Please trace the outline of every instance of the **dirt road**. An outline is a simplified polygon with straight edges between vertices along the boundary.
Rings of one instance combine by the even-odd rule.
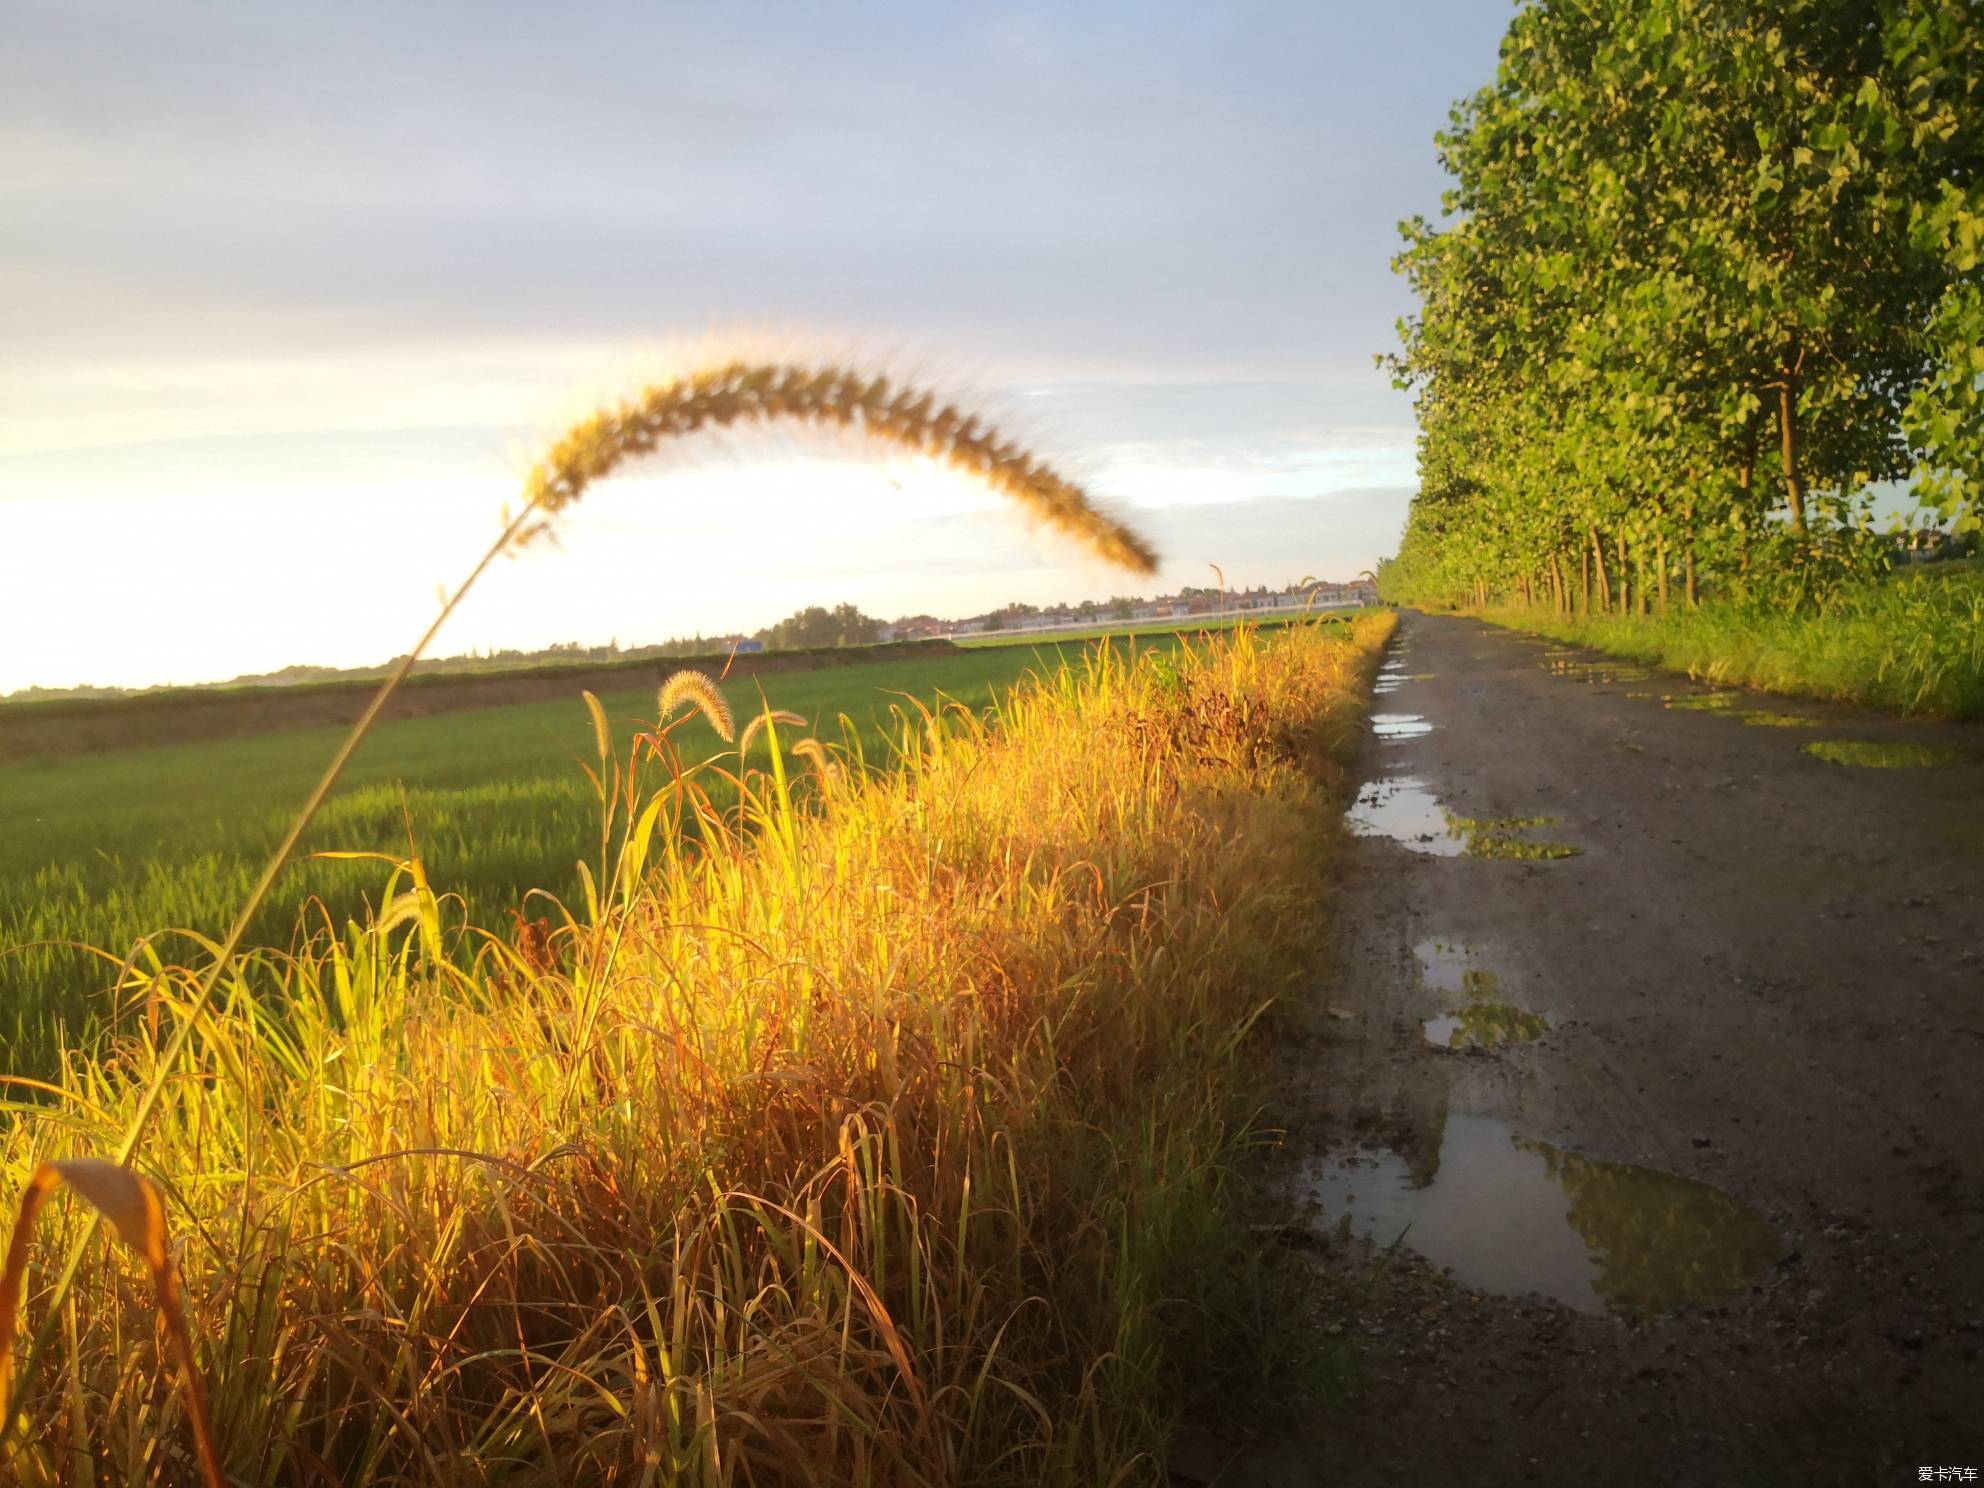
[[[1273,1441],[1207,1437],[1180,1450],[1178,1478],[1225,1483],[1916,1483],[1920,1467],[1984,1468],[1984,733],[1696,686],[1460,619],[1407,616],[1387,668],[1340,881],[1336,965],[1283,1051],[1289,1236],[1330,1295],[1307,1327],[1347,1380],[1343,1400]],[[1955,761],[1924,768],[1859,768],[1812,757],[1801,746],[1844,739],[1942,753]]]

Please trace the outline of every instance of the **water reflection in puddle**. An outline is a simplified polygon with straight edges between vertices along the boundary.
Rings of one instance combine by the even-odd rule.
[[[1476,1290],[1548,1297],[1584,1312],[1644,1315],[1740,1293],[1781,1254],[1781,1243],[1773,1230],[1747,1207],[1710,1186],[1652,1169],[1591,1158],[1517,1136],[1500,1120],[1449,1113],[1435,1143],[1424,1144],[1409,1158],[1392,1151],[1361,1149],[1313,1168],[1310,1187],[1331,1220],[1346,1216],[1351,1229],[1382,1246],[1400,1241]]]
[[[1954,749],[1912,741],[1885,741],[1839,740],[1804,744],[1801,752],[1837,765],[1884,769],[1937,767],[1964,763],[1966,756]]]
[[[1414,949],[1414,955],[1419,967],[1421,984],[1428,990],[1450,995],[1461,993],[1469,983],[1468,978],[1493,977],[1494,973],[1474,968],[1475,948],[1469,943],[1429,940],[1418,942]]]
[[[1447,1049],[1490,1048],[1513,1042],[1527,1042],[1549,1032],[1549,1019],[1504,998],[1498,973],[1476,965],[1473,946],[1429,940],[1420,942],[1413,950],[1420,969],[1421,986],[1441,998],[1442,1014],[1422,1021],[1422,1035],[1428,1043]]]
[[[1481,1000],[1449,1011],[1422,1023],[1423,1036],[1429,1044],[1449,1049],[1492,1048],[1506,1044],[1531,1041],[1548,1032],[1549,1024],[1543,1016],[1503,1002]]]
[[[1422,715],[1395,713],[1373,713],[1370,719],[1373,731],[1380,739],[1395,739],[1421,736],[1431,732],[1436,726],[1424,720]]]
[[[1388,837],[1417,852],[1440,856],[1458,856],[1467,848],[1464,840],[1447,832],[1447,815],[1438,798],[1419,780],[1408,776],[1367,781],[1345,817],[1356,835]]]
[[[1611,662],[1595,662],[1564,657],[1546,660],[1545,665],[1548,672],[1555,676],[1579,679],[1594,685],[1607,685],[1623,681],[1646,680],[1651,674],[1643,668]]]
[[[1531,840],[1519,834],[1556,822],[1552,816],[1467,819],[1447,812],[1423,781],[1413,777],[1388,777],[1366,782],[1345,818],[1357,835],[1390,837],[1413,850],[1433,855],[1538,861],[1577,857],[1583,850],[1567,843]]]

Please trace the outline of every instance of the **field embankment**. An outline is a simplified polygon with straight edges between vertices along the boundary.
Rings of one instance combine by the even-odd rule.
[[[1984,568],[1950,564],[1945,572],[1911,571],[1843,593],[1822,609],[1785,610],[1712,601],[1692,610],[1676,606],[1668,616],[1566,616],[1541,606],[1486,609],[1474,612],[1491,623],[1587,646],[1705,680],[1902,712],[1962,719],[1984,718]]]
[[[378,679],[269,686],[168,689],[129,697],[61,699],[0,703],[0,762],[330,726],[348,726],[380,686]],[[872,647],[826,647],[803,650],[652,658],[608,663],[520,667],[497,672],[415,672],[400,684],[382,716],[390,720],[575,697],[582,688],[603,692],[654,686],[678,668],[693,667],[739,679],[890,661],[925,660],[956,656],[958,648],[947,640],[932,639]]]
[[[727,809],[705,790],[738,762],[672,770],[628,762],[622,728],[601,738],[612,811],[581,906],[547,935],[470,926],[447,900],[401,874],[395,915],[242,959],[172,1070],[160,1052],[187,1014],[194,971],[138,975],[145,1012],[67,1062],[54,1095],[13,1105],[0,1139],[8,1192],[44,1158],[115,1151],[148,1087],[159,1097],[136,1162],[163,1187],[226,1468],[233,1482],[971,1482],[1159,1481],[1165,1423],[1181,1404],[1256,1385],[1246,1251],[1229,1174],[1257,1097],[1245,1038],[1261,1008],[1304,967],[1345,758],[1360,736],[1365,686],[1391,617],[1125,655],[1113,647],[1016,689],[993,721],[906,715],[896,769],[793,751],[740,771]],[[189,1479],[183,1399],[154,1349],[149,1294],[136,1269],[91,1263],[6,1418],[27,1425],[8,1469],[19,1482],[58,1482],[75,1450]],[[47,1283],[82,1218],[58,1202],[36,1237],[27,1326],[48,1319]],[[796,805],[795,772],[822,784]]]

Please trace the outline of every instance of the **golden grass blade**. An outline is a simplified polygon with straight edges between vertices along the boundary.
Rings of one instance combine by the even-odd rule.
[[[26,1269],[28,1248],[37,1212],[49,1193],[61,1183],[60,1174],[51,1165],[44,1163],[37,1167],[23,1191],[5,1262],[4,1272],[0,1272],[0,1418],[12,1420],[12,1358],[22,1285]]]
[[[732,714],[715,681],[703,672],[690,668],[676,671],[663,682],[657,697],[658,722],[665,725],[676,710],[686,703],[700,711],[721,739],[730,743],[736,734]]]
[[[110,1223],[120,1239],[155,1269],[166,1264],[164,1214],[154,1186],[130,1169],[94,1157],[56,1161],[48,1164],[71,1190],[83,1198]]]
[[[99,1158],[81,1158],[40,1163],[25,1186],[0,1281],[0,1417],[11,1419],[11,1360],[32,1232],[40,1207],[55,1189],[66,1184],[110,1224],[122,1242],[142,1257],[151,1276],[158,1308],[176,1357],[203,1479],[212,1488],[222,1488],[224,1481],[212,1432],[204,1384],[199,1371],[170,1256],[163,1203],[154,1184],[128,1168]]]

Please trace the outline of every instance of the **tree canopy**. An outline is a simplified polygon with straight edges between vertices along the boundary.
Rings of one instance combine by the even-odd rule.
[[[1437,147],[1453,182],[1440,222],[1408,221],[1397,263],[1420,301],[1388,366],[1417,399],[1421,483],[1400,552],[1381,575],[1388,598],[1446,603],[1512,594],[1557,605],[1637,612],[1668,605],[1670,580],[1692,601],[1701,585],[1793,603],[1818,597],[1877,558],[1860,499],[1872,482],[1906,479],[1957,528],[1976,528],[1984,511],[1984,298],[1978,262],[1984,247],[1984,10],[1968,0],[1621,0],[1605,6],[1537,0],[1516,12],[1494,83],[1457,105]]]
[[[756,633],[754,638],[773,649],[795,649],[869,644],[878,638],[883,623],[865,614],[854,605],[842,603],[829,610],[819,606],[807,607]]]

